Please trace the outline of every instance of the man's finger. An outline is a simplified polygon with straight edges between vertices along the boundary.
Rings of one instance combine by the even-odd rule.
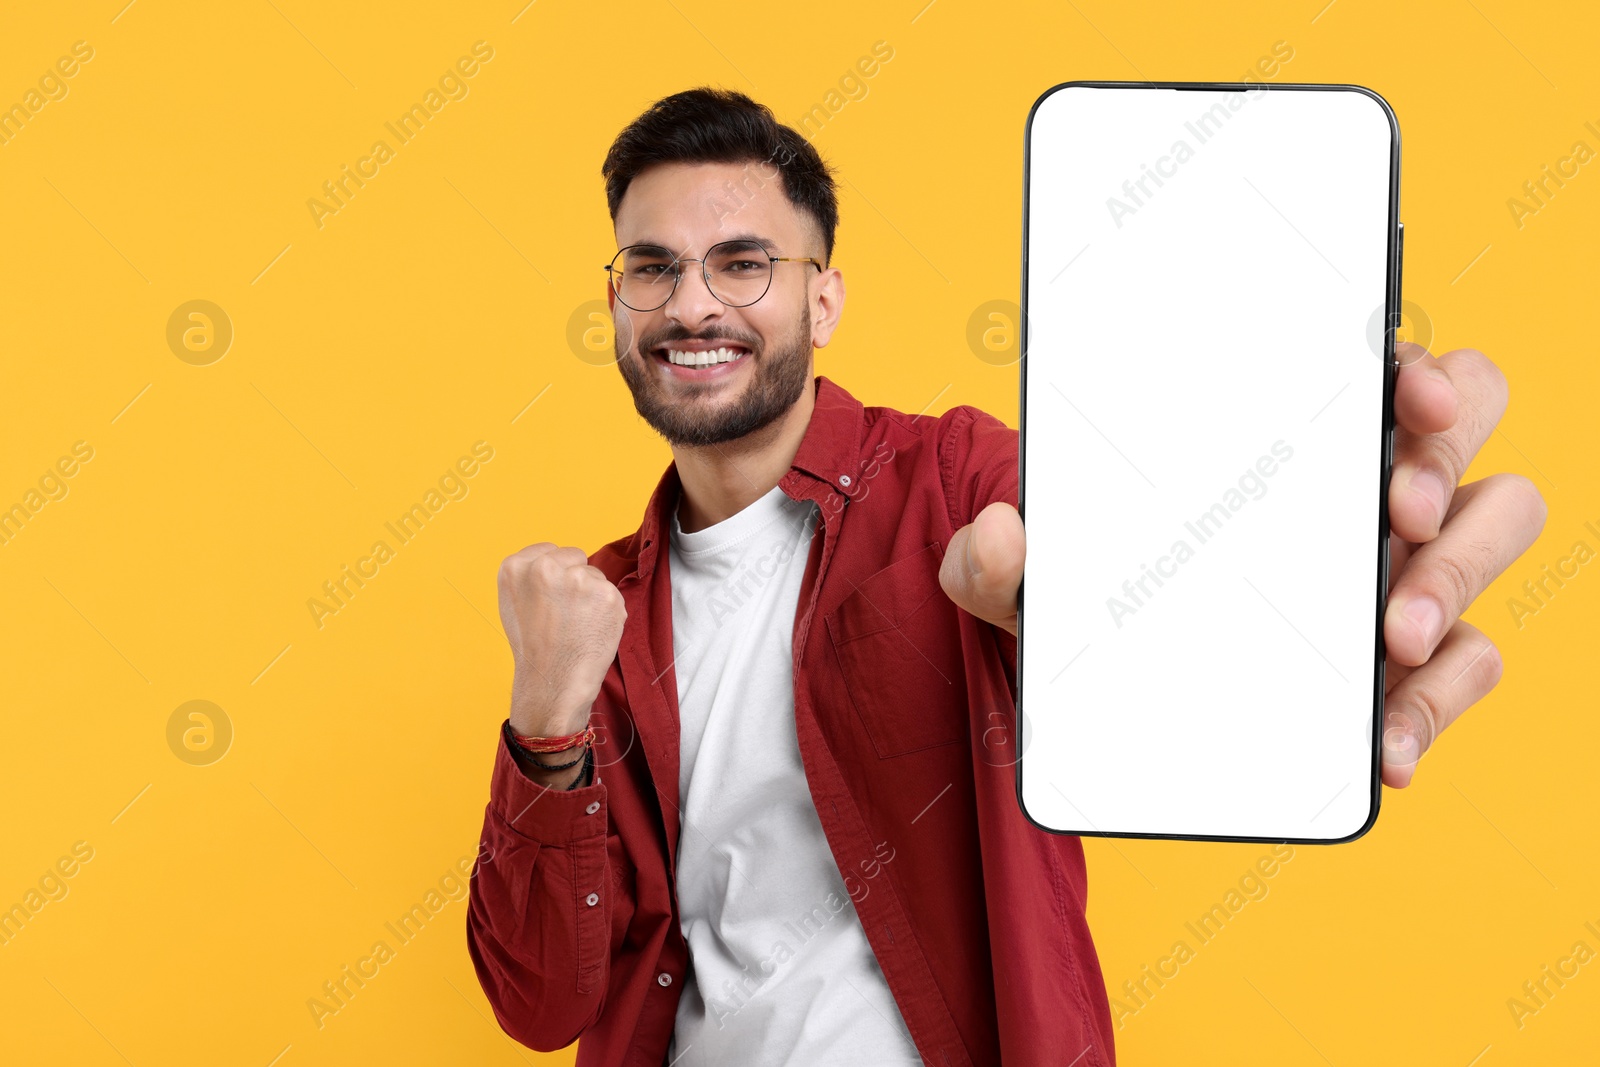
[[[1391,526],[1404,540],[1426,542],[1437,536],[1451,500],[1454,489],[1504,413],[1508,398],[1506,379],[1493,362],[1475,349],[1456,349],[1430,363],[1427,357],[1401,369],[1396,385],[1395,408],[1398,425],[1389,498]],[[1457,402],[1455,417],[1446,428],[1437,429],[1442,406],[1439,398],[1447,385],[1455,394]]]
[[[1392,595],[1393,589],[1411,556],[1418,546],[1402,539],[1391,533],[1389,540],[1389,567],[1386,594]],[[1396,662],[1393,657],[1386,654],[1386,665],[1384,682],[1386,694],[1415,669],[1410,666]]]
[[[1504,667],[1498,650],[1478,629],[1463,621],[1457,621],[1442,641],[1435,655],[1423,666],[1412,671],[1386,694],[1383,705],[1381,774],[1384,784],[1400,789],[1410,783],[1418,761],[1435,742],[1440,733],[1464,711],[1487,695],[1499,681]]]
[[[1399,663],[1416,666],[1426,662],[1451,624],[1483,590],[1534,542],[1543,526],[1547,507],[1532,481],[1517,474],[1499,473],[1459,488],[1439,537],[1415,548],[1391,591],[1384,618],[1384,637],[1388,655]]]
[[[996,500],[979,512],[974,521],[953,534],[944,554],[939,576],[942,587],[953,602],[975,616],[1016,634],[1017,592],[1021,579],[1025,554],[1025,534],[1021,517],[1012,505]]]
[[[1428,353],[1425,347],[1411,342],[1396,342],[1396,356],[1400,363],[1395,386],[1395,410],[1397,420],[1402,427],[1419,434],[1442,432],[1456,421],[1459,399],[1447,372],[1437,366],[1438,358]]]

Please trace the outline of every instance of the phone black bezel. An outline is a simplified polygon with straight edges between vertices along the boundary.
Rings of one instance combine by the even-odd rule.
[[[1022,782],[1025,744],[1022,701],[1025,570],[1017,595],[1015,736],[1019,751],[1015,764],[1015,789],[1019,810],[1031,825],[1050,834],[1067,836],[1167,840],[1339,845],[1361,838],[1376,822],[1381,803],[1381,718],[1385,676],[1385,653],[1382,624],[1387,600],[1389,565],[1389,524],[1388,499],[1394,437],[1393,395],[1397,368],[1394,353],[1394,337],[1400,314],[1402,225],[1399,219],[1400,132],[1396,115],[1384,97],[1363,86],[1339,83],[1199,82],[1144,82],[1076,80],[1055,84],[1040,95],[1031,106],[1025,123],[1023,165],[1023,208],[1019,384],[1018,511],[1025,524],[1027,359],[1028,341],[1028,230],[1032,123],[1039,106],[1053,94],[1067,88],[1156,89],[1215,91],[1352,91],[1369,96],[1383,109],[1391,129],[1388,212],[1386,303],[1384,322],[1384,372],[1381,465],[1379,474],[1378,575],[1374,631],[1376,664],[1371,729],[1370,801],[1368,819],[1353,833],[1339,838],[1312,838],[1122,832],[1093,830],[1062,830],[1042,824],[1030,814],[1023,799]]]

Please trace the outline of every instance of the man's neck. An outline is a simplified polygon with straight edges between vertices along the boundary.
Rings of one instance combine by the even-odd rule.
[[[686,532],[695,532],[731,517],[773,489],[792,464],[808,426],[814,408],[816,383],[813,375],[797,402],[781,417],[765,427],[734,441],[708,446],[673,446],[672,450],[683,489],[678,514],[679,525]]]

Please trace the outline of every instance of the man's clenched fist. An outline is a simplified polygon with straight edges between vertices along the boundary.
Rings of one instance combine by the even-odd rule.
[[[590,565],[582,549],[543,542],[525,548],[502,561],[498,575],[499,610],[515,663],[510,721],[517,733],[550,736],[571,734],[583,729],[617,651],[627,615],[622,595],[600,570]]]

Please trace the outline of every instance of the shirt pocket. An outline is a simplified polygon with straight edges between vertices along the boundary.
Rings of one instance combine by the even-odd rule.
[[[829,636],[839,660],[846,694],[880,758],[888,758],[959,741],[967,737],[965,677],[957,610],[937,580],[944,549],[937,541],[869,575],[825,618]]]

